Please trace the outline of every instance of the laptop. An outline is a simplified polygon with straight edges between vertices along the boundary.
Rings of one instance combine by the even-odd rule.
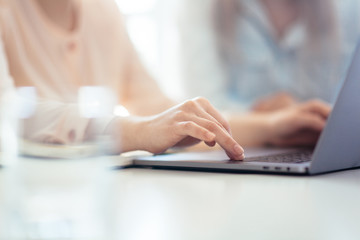
[[[358,104],[360,104],[360,41],[357,46],[345,80],[337,99],[332,112],[328,119],[327,123],[314,149],[245,149],[246,157],[244,161],[235,161],[229,160],[224,151],[204,152],[188,152],[160,155],[141,157],[136,158],[133,162],[134,165],[139,167],[170,168],[191,170],[253,172],[277,173],[282,174],[289,174],[312,175],[360,167],[360,108]]]

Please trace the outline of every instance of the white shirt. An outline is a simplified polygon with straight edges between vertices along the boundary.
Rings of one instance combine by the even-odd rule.
[[[211,7],[214,1],[208,0],[192,5],[193,9],[186,13],[183,35],[184,79],[186,88],[189,96],[202,95],[208,98],[217,107],[224,110],[246,110],[258,99],[282,91],[286,91],[301,101],[315,98],[319,98],[329,102],[333,102],[340,85],[360,33],[360,2],[355,0],[336,1],[335,6],[339,19],[341,39],[339,49],[335,61],[329,59],[325,56],[321,56],[315,59],[309,58],[300,58],[305,43],[308,38],[304,24],[300,22],[293,25],[280,42],[274,41],[273,30],[259,1],[253,0],[240,0],[245,12],[239,20],[237,31],[237,49],[240,53],[241,63],[235,62],[225,67],[217,52],[214,30],[212,24]]]
[[[38,99],[35,115],[25,122],[24,133],[25,138],[36,142],[69,144],[78,143],[88,139],[93,134],[104,132],[109,123],[116,117],[112,114],[106,115],[97,120],[84,116],[79,112],[78,95],[79,88],[83,86],[103,86],[112,90],[116,95],[119,104],[132,103],[137,99],[142,102],[147,96],[147,91],[153,94],[162,93],[154,81],[147,73],[140,62],[127,34],[121,15],[114,1],[110,0],[73,0],[78,14],[76,28],[71,32],[61,28],[52,22],[41,9],[36,0],[0,0],[0,65],[0,97],[4,95],[4,90],[12,85],[18,87],[31,86],[37,89]],[[95,124],[97,133],[94,129],[88,130]],[[147,99],[149,103],[153,99]]]

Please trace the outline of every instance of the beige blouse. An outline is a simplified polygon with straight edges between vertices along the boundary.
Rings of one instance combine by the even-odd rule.
[[[1,75],[0,91],[12,81],[15,86],[35,86],[40,98],[36,121],[29,121],[30,127],[26,128],[25,137],[36,141],[64,143],[84,141],[88,136],[87,128],[90,123],[89,119],[80,118],[76,105],[78,89],[82,86],[100,85],[108,87],[115,91],[118,97],[118,102],[130,108],[138,106],[141,101],[153,95],[162,96],[162,94],[152,78],[147,75],[137,56],[126,32],[123,21],[116,4],[113,0],[75,0],[77,13],[76,26],[73,31],[68,32],[54,24],[45,14],[35,0],[0,0],[0,40],[4,46],[3,66],[8,65],[8,74],[4,70]],[[99,131],[103,131],[114,116],[110,115],[102,122]]]

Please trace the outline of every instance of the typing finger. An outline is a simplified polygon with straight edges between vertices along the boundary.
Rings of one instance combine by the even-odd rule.
[[[216,137],[214,133],[192,121],[184,121],[182,122],[178,122],[174,129],[175,133],[183,137],[190,136],[205,142],[211,142],[215,141],[215,137]]]
[[[324,118],[326,119],[329,115],[331,113],[331,109],[332,109],[330,105],[326,103],[319,100],[313,100],[308,102],[303,105],[303,110],[308,111],[319,114],[320,115]]]
[[[242,160],[244,157],[244,151],[240,145],[236,142],[226,130],[218,125],[218,124],[207,119],[192,115],[193,116],[189,116],[191,122],[195,123],[203,128],[207,129],[209,131],[214,134],[215,134],[215,138],[212,140],[215,141],[228,153],[229,157],[235,160]],[[204,142],[208,142],[210,141],[206,141]]]
[[[198,101],[207,113],[214,118],[218,122],[230,133],[230,126],[228,122],[218,110],[206,99],[202,98],[198,98]]]

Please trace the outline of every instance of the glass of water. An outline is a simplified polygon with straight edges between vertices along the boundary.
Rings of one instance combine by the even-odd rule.
[[[111,90],[100,86],[82,86],[65,101],[43,97],[35,87],[25,87],[17,88],[6,101],[2,101],[2,111],[6,112],[1,121],[2,130],[1,137],[3,156],[3,169],[0,174],[4,178],[1,196],[4,202],[2,211],[0,239],[111,239],[111,230],[108,226],[111,208],[107,201],[111,198],[110,193],[107,187],[111,176],[109,155],[114,153],[119,147],[110,128],[113,117],[112,112],[115,105],[115,98]]]

